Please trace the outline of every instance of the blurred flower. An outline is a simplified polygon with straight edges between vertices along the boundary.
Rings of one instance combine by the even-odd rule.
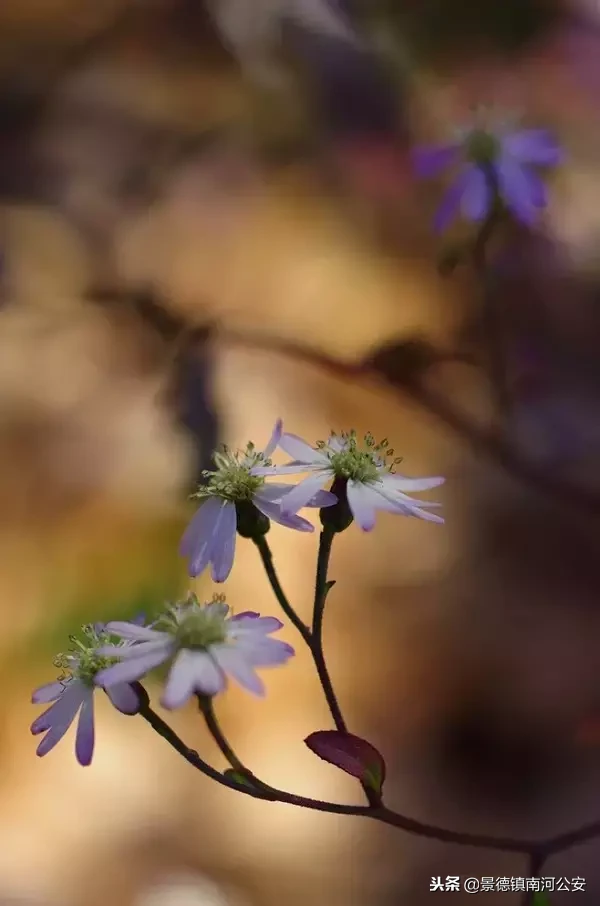
[[[282,424],[279,420],[267,445],[261,453],[257,451],[252,443],[248,444],[245,451],[233,453],[226,449],[214,454],[216,470],[203,472],[208,484],[200,487],[194,497],[205,498],[183,535],[180,546],[180,554],[189,559],[189,576],[196,577],[210,564],[213,581],[221,583],[227,579],[233,564],[237,531],[246,537],[254,537],[268,531],[270,519],[298,531],[313,532],[314,526],[298,515],[281,513],[281,501],[295,486],[288,484],[267,484],[257,470],[258,466],[270,464],[269,457],[277,446],[282,433]],[[308,497],[303,506],[320,508],[336,503],[336,498],[328,492],[322,492]]]
[[[418,175],[427,178],[433,177],[455,163],[463,165],[438,209],[434,223],[435,231],[443,231],[459,209],[465,218],[477,222],[483,221],[490,213],[496,201],[501,200],[517,219],[529,226],[536,222],[540,210],[546,206],[547,198],[545,186],[533,166],[555,166],[563,160],[563,154],[555,139],[548,131],[540,129],[514,130],[506,124],[498,124],[493,128],[477,124],[466,130],[461,130],[455,142],[444,146],[416,148],[413,154],[414,167]]]
[[[97,672],[113,662],[95,653],[98,646],[109,642],[111,637],[104,624],[98,623],[82,627],[83,639],[70,638],[75,647],[69,654],[57,656],[54,665],[68,672],[56,681],[38,688],[32,695],[32,703],[37,704],[54,702],[51,706],[33,721],[31,732],[35,735],[46,733],[37,749],[38,756],[44,756],[61,740],[79,712],[75,746],[76,758],[83,767],[89,765],[92,759],[95,739],[93,706],[94,680]],[[115,708],[125,714],[135,714],[139,708],[138,697],[132,686],[125,682],[113,685],[107,693]],[[130,646],[131,642],[123,642],[114,649],[119,652]]]
[[[255,668],[283,665],[294,653],[293,648],[282,641],[269,638],[270,634],[282,628],[283,624],[274,617],[260,617],[258,613],[248,612],[229,617],[229,608],[223,595],[215,595],[211,602],[201,604],[191,592],[185,601],[174,604],[149,628],[125,622],[108,623],[109,631],[127,641],[137,643],[131,647],[103,646],[97,652],[98,656],[122,659],[119,663],[97,673],[94,681],[110,690],[117,685],[133,682],[167,661],[172,661],[161,703],[165,708],[172,709],[182,706],[194,693],[212,696],[226,689],[228,674],[244,688],[257,695],[264,695],[264,685],[255,672]]]
[[[409,515],[440,523],[444,518],[427,511],[440,504],[411,499],[405,492],[428,490],[443,483],[443,477],[413,479],[395,474],[393,468],[401,459],[396,459],[391,463],[386,462],[395,452],[388,448],[387,438],[377,445],[370,434],[365,435],[363,450],[359,445],[355,430],[337,435],[333,432],[327,442],[318,442],[315,449],[294,434],[283,433],[278,445],[295,460],[283,466],[263,466],[258,469],[260,474],[273,475],[308,472],[313,473],[286,495],[281,504],[282,513],[291,515],[306,504],[329,480],[334,479],[334,491],[340,499],[346,498],[352,516],[365,532],[374,528],[376,509],[403,515]]]

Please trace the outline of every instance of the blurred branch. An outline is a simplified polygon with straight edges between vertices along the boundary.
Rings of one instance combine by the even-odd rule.
[[[438,393],[427,386],[427,377],[435,366],[457,360],[454,355],[435,349],[428,341],[420,339],[406,340],[381,348],[358,364],[344,362],[308,345],[280,339],[261,333],[245,333],[219,327],[217,334],[225,344],[276,353],[321,369],[334,377],[355,382],[373,380],[379,381],[392,388],[401,396],[415,402],[450,428],[473,448],[477,453],[485,455],[512,476],[565,506],[592,516],[600,516],[600,494],[543,470],[524,457],[495,429],[486,428],[478,425],[450,401],[446,395]]]
[[[391,343],[378,349],[359,363],[345,362],[309,345],[259,332],[240,331],[215,323],[206,323],[190,327],[183,320],[167,312],[151,294],[125,295],[108,293],[95,295],[96,300],[118,305],[126,302],[167,340],[179,342],[185,337],[192,344],[196,341],[220,340],[226,345],[271,352],[317,368],[342,381],[364,382],[373,381],[382,382],[403,398],[416,403],[451,429],[477,452],[503,468],[508,474],[570,509],[593,516],[600,516],[600,494],[551,473],[539,467],[520,454],[496,427],[487,428],[477,424],[445,395],[428,386],[427,378],[437,366],[451,363],[474,364],[469,358],[436,348],[426,340],[418,337]]]

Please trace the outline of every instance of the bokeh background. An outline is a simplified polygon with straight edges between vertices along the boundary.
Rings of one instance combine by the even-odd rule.
[[[42,761],[35,756],[30,690],[55,677],[52,659],[82,622],[153,610],[188,587],[176,545],[192,509],[187,496],[217,443],[263,442],[280,414],[289,430],[316,441],[333,427],[389,437],[409,475],[444,474],[445,527],[383,515],[369,537],[354,527],[336,542],[325,632],[329,663],[351,728],[377,745],[387,758],[389,805],[422,820],[482,832],[546,836],[600,816],[596,715],[600,706],[598,512],[600,277],[600,20],[597,0],[403,0],[94,0],[4,0],[0,5],[0,601],[2,624],[0,767],[0,901],[11,906],[385,906],[428,903],[431,876],[524,876],[528,867],[517,857],[438,844],[365,823],[253,801],[212,785],[186,765],[141,721],[125,718],[99,699],[97,747],[92,767],[77,767],[70,736]],[[504,441],[535,474],[499,463],[497,445],[476,442],[492,418],[481,323],[482,295],[467,267],[443,277],[436,261],[452,237],[433,237],[430,224],[443,184],[420,184],[410,175],[410,146],[445,138],[481,102],[555,129],[567,152],[567,164],[549,177],[552,200],[535,236],[515,231],[502,237],[494,291],[512,399]],[[218,703],[223,724],[245,761],[265,780],[303,794],[354,801],[355,782],[313,757],[301,740],[330,722],[308,659],[300,650],[293,664],[268,676],[268,697],[255,702],[233,688]],[[317,541],[274,527],[271,541],[283,582],[303,615],[309,608]],[[587,878],[586,893],[554,893],[552,903],[598,903],[600,843],[588,843],[548,862],[545,875]],[[253,549],[241,543],[227,593],[237,609],[276,610]],[[224,767],[192,706],[171,716],[174,727],[195,747]],[[375,361],[376,371],[359,375],[327,367],[327,356],[344,365]],[[415,367],[415,349],[438,350],[426,368]],[[489,903],[518,903],[518,895],[487,893]],[[553,493],[568,481],[578,492]],[[194,590],[212,592],[204,578]]]

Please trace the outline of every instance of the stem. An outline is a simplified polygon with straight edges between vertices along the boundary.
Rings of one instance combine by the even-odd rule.
[[[499,321],[497,316],[497,312],[493,281],[491,281],[486,256],[487,245],[501,217],[501,211],[496,200],[476,239],[472,254],[473,267],[482,285],[482,311],[489,361],[489,374],[497,417],[502,423],[510,412],[510,397],[507,386],[505,360]],[[498,191],[495,176],[486,172],[489,186],[494,198],[498,199]]]
[[[533,849],[529,855],[529,864],[527,878],[539,878],[544,864],[548,857],[548,854],[539,849]],[[522,901],[522,906],[531,906],[535,901],[536,892],[532,890],[525,892]]]
[[[150,708],[148,695],[140,684],[134,683],[141,701],[139,713],[162,738],[191,765],[211,779],[223,786],[243,793],[253,798],[281,803],[326,813],[369,818],[412,834],[448,843],[523,854],[530,858],[533,871],[540,871],[544,862],[552,855],[600,835],[600,822],[586,825],[579,829],[538,842],[457,831],[423,823],[393,811],[382,805],[376,807],[341,804],[295,795],[264,784],[260,787],[240,786],[219,772],[201,758],[196,751],[189,748],[171,728]]]
[[[239,788],[201,758],[197,752],[186,745],[170,726],[151,708],[147,693],[143,690],[142,703],[138,714],[144,718],[155,731],[190,764],[211,779],[221,784],[235,789]],[[134,684],[139,695],[139,689],[143,689],[139,684]]]
[[[331,551],[335,532],[331,528],[325,527],[321,533],[318,553],[313,614],[312,634],[309,644],[313,659],[324,694],[336,728],[339,732],[348,733],[347,728],[332,683],[325,660],[322,638],[324,611],[328,590],[327,576]]]
[[[257,547],[270,584],[276,598],[284,613],[300,634],[307,645],[310,647],[311,643],[311,634],[309,629],[304,623],[295,611],[289,602],[282,587],[276,572],[270,547],[264,535],[252,539]]]
[[[212,698],[208,696],[198,695],[198,703],[208,728],[223,755],[233,769],[242,775],[252,776],[251,772],[247,769],[236,755],[221,729],[215,714],[213,706]]]
[[[248,780],[254,786],[268,793],[267,798],[272,799],[277,791],[265,784],[250,771],[237,756],[222,730],[214,710],[212,698],[208,696],[198,695],[198,703],[208,728],[219,749],[235,772]]]
[[[312,637],[310,648],[315,666],[329,709],[338,732],[347,734],[348,730],[328,670],[324,653],[322,636],[325,605],[328,593],[334,583],[327,581],[328,568],[335,532],[330,526],[325,526],[321,532],[317,562],[312,631]],[[381,806],[381,795],[365,782],[359,781],[371,808],[377,808]]]

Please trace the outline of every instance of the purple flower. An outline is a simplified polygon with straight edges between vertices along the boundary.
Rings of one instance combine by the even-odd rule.
[[[226,448],[214,454],[216,470],[204,472],[207,482],[194,496],[205,499],[185,531],[180,544],[180,554],[189,559],[188,572],[191,577],[198,577],[210,563],[213,581],[220,583],[227,579],[233,565],[236,537],[241,516],[252,525],[263,523],[260,533],[264,533],[269,519],[299,531],[314,532],[313,525],[298,515],[281,512],[281,502],[294,486],[289,484],[267,484],[258,470],[259,465],[270,465],[270,456],[278,445],[282,432],[282,421],[278,420],[268,443],[263,452],[258,452],[250,442],[245,451],[233,453]],[[336,497],[328,492],[320,492],[307,499],[303,506],[322,508],[336,503]]]
[[[94,676],[110,662],[96,655],[95,648],[111,639],[103,623],[83,627],[83,639],[72,638],[75,648],[68,655],[59,655],[54,664],[67,672],[56,681],[45,685],[34,691],[32,698],[33,704],[52,703],[50,707],[35,719],[31,726],[32,734],[46,733],[37,749],[38,756],[43,756],[52,750],[65,734],[79,713],[79,718],[77,727],[75,749],[77,761],[83,766],[89,765],[92,759],[95,741],[93,699],[95,687]],[[129,683],[119,683],[106,692],[116,709],[125,714],[135,714],[139,708],[139,698]]]
[[[496,199],[500,199],[518,220],[529,226],[536,222],[540,210],[547,205],[546,188],[535,170],[534,166],[555,166],[563,160],[563,154],[554,137],[547,130],[535,129],[512,131],[505,126],[499,126],[493,130],[477,126],[461,133],[460,139],[446,146],[417,148],[412,156],[417,175],[427,178],[436,176],[449,166],[463,163],[439,208],[434,223],[436,231],[443,231],[459,210],[466,219],[481,223],[488,216]]]
[[[365,532],[374,528],[376,509],[398,514],[414,516],[442,524],[443,518],[428,511],[440,504],[411,499],[405,492],[422,491],[441,485],[445,479],[441,477],[413,479],[392,472],[398,458],[388,465],[387,459],[395,453],[387,448],[387,438],[377,445],[370,433],[365,436],[362,449],[354,431],[331,435],[327,442],[319,442],[315,449],[296,435],[284,433],[278,445],[295,460],[287,465],[261,467],[261,474],[272,475],[306,472],[312,473],[286,495],[282,502],[282,512],[292,514],[303,506],[332,478],[336,483],[335,488],[344,487],[352,516]]]
[[[283,665],[295,652],[287,643],[268,637],[284,626],[277,618],[261,617],[254,611],[229,617],[229,608],[223,596],[217,594],[211,602],[200,604],[195,595],[190,594],[187,599],[172,606],[150,627],[142,627],[126,622],[109,623],[107,629],[127,641],[137,643],[130,647],[104,646],[97,651],[98,656],[116,658],[122,661],[96,674],[95,681],[109,690],[117,685],[133,682],[165,662],[172,662],[161,704],[169,709],[181,707],[194,693],[212,696],[226,689],[228,675],[248,691],[260,696],[264,695],[264,685],[255,672],[256,668]]]

